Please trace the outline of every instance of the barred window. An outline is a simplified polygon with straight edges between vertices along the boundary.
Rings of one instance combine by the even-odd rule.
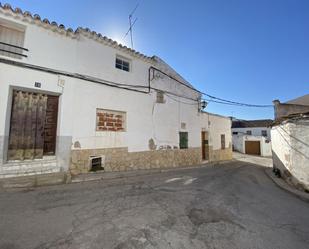
[[[12,27],[10,25],[6,25],[6,23],[0,23],[0,55],[19,59],[23,57],[23,51],[24,35],[25,31],[24,30]]]

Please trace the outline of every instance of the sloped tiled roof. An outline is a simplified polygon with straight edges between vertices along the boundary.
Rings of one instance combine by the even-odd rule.
[[[129,53],[133,56],[148,60],[153,60],[153,57],[150,57],[138,52],[133,49],[127,47],[99,33],[92,31],[88,28],[84,28],[80,27],[74,31],[71,27],[67,28],[62,24],[58,24],[54,21],[50,21],[46,18],[42,19],[38,14],[32,14],[28,11],[23,11],[19,8],[12,8],[10,4],[6,4],[2,5],[0,1],[0,11],[6,15],[10,15],[19,20],[27,22],[36,24],[44,28],[51,29],[57,32],[73,38],[77,37],[78,34],[82,34],[88,37],[98,41],[102,42],[107,45],[118,49],[124,52]]]
[[[265,119],[261,120],[237,120],[232,122],[232,128],[246,128],[263,127],[269,127],[273,122],[273,120],[269,119]]]
[[[81,34],[88,38],[104,44],[105,45],[112,47],[128,54],[132,56],[146,61],[154,65],[159,65],[162,69],[162,67],[178,80],[182,82],[189,87],[194,88],[191,84],[187,81],[171,67],[160,58],[157,56],[148,56],[128,47],[121,44],[101,34],[91,30],[87,28],[78,27],[75,31],[71,28],[67,28],[62,24],[58,24],[54,21],[50,21],[46,18],[42,19],[38,14],[32,14],[28,11],[23,11],[19,8],[12,8],[10,4],[6,4],[2,5],[0,1],[0,13],[3,13],[5,15],[10,16],[21,21],[35,24],[46,29],[50,29],[51,30],[72,38],[77,38]]]

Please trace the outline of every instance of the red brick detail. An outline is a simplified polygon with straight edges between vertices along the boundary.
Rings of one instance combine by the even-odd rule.
[[[116,132],[116,131],[120,132],[121,131],[125,131],[125,113],[120,112],[116,111],[112,111],[100,109],[97,109],[97,131],[111,131]]]

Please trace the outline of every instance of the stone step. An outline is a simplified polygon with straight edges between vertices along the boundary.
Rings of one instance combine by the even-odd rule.
[[[55,160],[36,160],[32,161],[12,162],[5,164],[0,167],[0,178],[5,178],[18,176],[22,176],[52,173],[60,172],[61,168],[57,165],[57,161]]]
[[[68,183],[70,182],[70,177],[64,172],[58,172],[56,173],[50,173],[34,175],[23,176],[6,178],[0,179],[0,189],[3,188],[30,188],[34,187],[52,185]]]

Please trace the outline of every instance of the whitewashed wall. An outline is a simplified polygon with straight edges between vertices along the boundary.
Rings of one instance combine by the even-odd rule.
[[[200,95],[165,76],[156,75],[152,82],[154,87],[189,97],[195,100],[189,100],[173,96],[165,96],[166,103],[162,104],[156,103],[156,94],[153,90],[150,94],[140,93],[113,88],[96,83],[92,83],[87,81],[14,66],[0,63],[0,136],[3,140],[8,136],[11,104],[10,95],[13,89],[18,89],[43,92],[60,96],[59,112],[57,136],[70,138],[69,146],[73,149],[88,149],[101,148],[128,147],[129,151],[140,151],[149,150],[149,139],[153,138],[157,146],[179,146],[179,131],[189,131],[189,147],[200,147],[201,139],[200,113],[198,111],[198,105],[195,101]],[[18,61],[33,65],[75,73],[82,74],[122,84],[139,85],[148,86],[148,70],[151,65],[163,69],[168,69],[164,64],[149,60],[141,59],[131,54],[95,41],[82,34],[75,39],[41,27],[35,24],[24,22],[9,16],[5,16],[0,13],[0,17],[24,26],[26,31],[24,43],[24,47],[29,49],[28,58],[16,59],[0,56],[2,58]],[[123,132],[96,132],[96,108],[124,111],[127,115],[127,130]],[[115,68],[115,59],[117,55],[123,56],[131,61],[132,71],[126,72]],[[41,88],[34,88],[34,82],[41,82]],[[0,146],[2,156],[5,152],[3,141]],[[58,85],[59,78],[65,82],[63,87]],[[80,148],[74,148],[74,142],[79,142]],[[186,123],[186,128],[181,130],[181,123]]]
[[[232,128],[232,132],[237,132],[242,134],[246,134],[247,131],[251,131],[252,132],[252,136],[261,136],[262,134],[262,130],[266,130],[267,132],[267,139],[271,140],[271,129],[267,127],[248,127],[246,128]]]
[[[217,150],[221,149],[221,135],[224,134],[225,136],[225,148],[228,148],[232,146],[231,125],[231,120],[230,118],[217,115],[213,114],[209,114],[209,121],[210,141],[210,145],[214,146],[213,147],[213,150]]]
[[[245,142],[248,141],[258,141],[260,142],[260,146],[261,156],[268,157],[272,155],[271,143],[266,141],[267,139],[267,138],[260,136],[254,136],[239,134],[241,135],[233,135],[232,137],[234,149],[235,150],[244,154],[245,154]]]
[[[309,188],[309,124],[309,120],[299,120],[297,121],[289,122],[285,122],[279,125],[273,127],[271,131],[272,136],[272,140],[273,158],[274,166],[278,168],[283,171],[288,170],[297,181],[304,184],[308,190]]]

